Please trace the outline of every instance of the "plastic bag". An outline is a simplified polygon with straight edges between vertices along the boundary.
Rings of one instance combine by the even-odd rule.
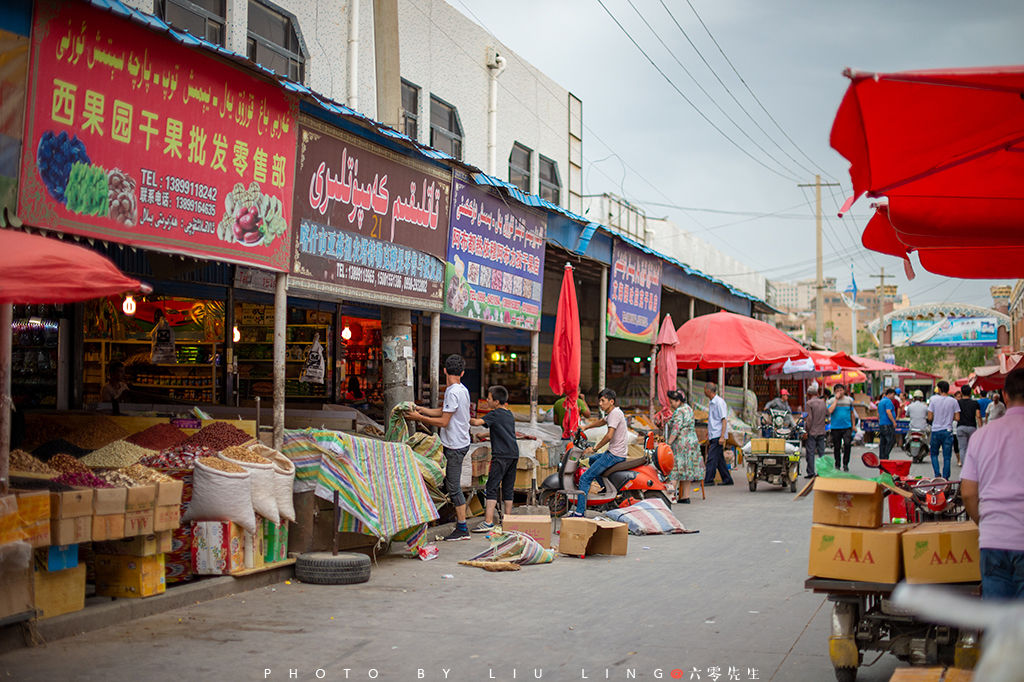
[[[256,532],[256,520],[252,502],[251,473],[248,469],[243,473],[229,473],[209,467],[197,461],[193,471],[193,496],[182,521],[227,521],[236,523],[249,533]]]
[[[835,464],[835,460],[833,456],[822,456],[817,458],[815,470],[817,476],[832,478],[837,478],[857,480],[870,480],[883,485],[894,486],[894,482],[891,475],[882,471],[879,476],[872,478],[867,478],[838,469]]]
[[[314,337],[313,343],[307,354],[306,360],[299,378],[299,382],[323,384],[325,375],[326,365],[323,349],[319,339],[318,332]]]
[[[267,458],[273,463],[274,477],[274,490],[280,519],[295,522],[296,518],[293,499],[295,472],[295,465],[290,459],[278,451],[261,444],[255,444],[250,449],[254,452]]]
[[[269,461],[265,464],[249,462],[232,459],[220,453],[220,458],[242,467],[251,472],[251,503],[256,513],[275,524],[280,523],[280,516],[277,501],[277,494],[275,488],[274,462]]]

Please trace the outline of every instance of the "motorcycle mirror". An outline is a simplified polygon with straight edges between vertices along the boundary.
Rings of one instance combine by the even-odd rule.
[[[864,465],[870,468],[880,468],[880,460],[879,456],[875,453],[871,452],[867,452],[862,455],[861,459]]]

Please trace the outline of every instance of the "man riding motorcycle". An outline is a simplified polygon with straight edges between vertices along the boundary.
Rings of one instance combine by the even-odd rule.
[[[783,411],[787,414],[786,419],[785,426],[792,428],[796,426],[788,400],[789,398],[789,393],[787,389],[782,389],[780,395],[770,401],[765,405],[764,412],[764,418],[770,425],[771,421],[771,410]]]

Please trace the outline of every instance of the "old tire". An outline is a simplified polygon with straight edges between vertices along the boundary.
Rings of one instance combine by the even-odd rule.
[[[838,682],[855,682],[857,677],[858,668],[852,667],[843,667],[839,668],[834,668],[835,675]]]
[[[337,556],[329,552],[309,552],[299,556],[295,565],[295,574],[297,579],[305,583],[330,585],[353,584],[365,582],[369,580],[371,568],[371,561],[367,555],[348,552],[340,552]]]
[[[750,492],[756,492],[757,488],[757,481],[758,480],[754,479],[750,481],[749,480],[748,485]]]
[[[797,483],[795,479],[791,479],[789,485],[789,489],[791,493],[795,493],[797,490]]]

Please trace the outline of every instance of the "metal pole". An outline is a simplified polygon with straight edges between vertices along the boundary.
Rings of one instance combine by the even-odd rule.
[[[12,304],[0,304],[0,493],[6,494],[8,490],[11,417],[12,330],[13,314]]]
[[[822,256],[823,252],[822,241],[822,219],[821,196],[821,175],[815,175],[816,212],[816,298],[815,307],[816,329],[816,343],[824,345],[823,279],[823,267]]]
[[[608,267],[601,265],[600,305],[600,317],[598,326],[599,330],[598,345],[598,390],[603,390],[606,386],[607,344],[607,329],[608,323],[607,319],[608,291]]]
[[[651,351],[649,366],[649,416],[653,424],[654,415],[656,411],[655,406],[657,399],[656,376],[657,349],[657,345],[653,345]]]
[[[744,363],[742,374],[743,387],[742,410],[743,413],[740,417],[745,419],[747,404],[747,397],[749,381],[749,363]],[[756,412],[756,405],[755,410]]]
[[[430,349],[429,364],[430,386],[430,404],[432,408],[438,407],[439,395],[440,353],[440,312],[433,312],[430,318]]]
[[[273,411],[273,447],[279,450],[283,444],[283,434],[285,426],[285,401],[286,363],[285,358],[286,348],[287,304],[287,273],[277,273],[276,278],[274,313],[273,372],[274,381],[273,394],[274,398]]]
[[[687,396],[692,399],[693,389],[693,378],[694,376],[693,369],[687,369]],[[689,315],[688,320],[694,319],[695,313],[695,300],[691,295],[689,303]]]
[[[539,374],[539,342],[540,330],[531,332],[530,373],[530,387],[529,391],[530,399],[530,424],[535,426],[537,422],[538,408]]]

